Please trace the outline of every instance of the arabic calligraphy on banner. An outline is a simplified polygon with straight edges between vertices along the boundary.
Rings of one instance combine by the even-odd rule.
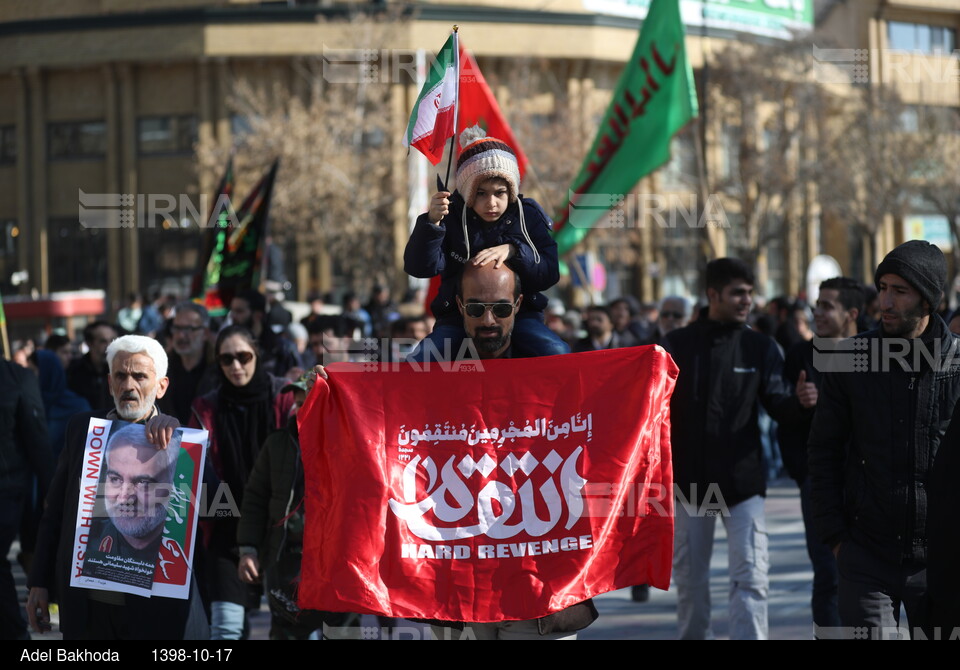
[[[369,612],[394,616],[473,621],[540,617],[605,591],[644,582],[664,588],[669,584],[673,524],[671,495],[652,499],[648,492],[672,490],[669,442],[669,400],[677,369],[661,347],[636,348],[534,359],[484,361],[484,372],[417,372],[411,367],[364,373],[346,363],[329,366],[330,382],[317,385],[299,416],[308,510],[300,606],[331,611]]]
[[[468,428],[461,422],[459,430],[448,423],[434,425],[433,430],[426,424],[423,430],[412,429],[405,430],[406,426],[401,424],[397,440],[399,446],[411,445],[415,446],[421,442],[437,444],[442,441],[459,441],[471,446],[479,444],[504,444],[507,439],[513,442],[521,438],[533,438],[542,436],[551,442],[561,437],[566,438],[575,433],[586,432],[585,440],[590,441],[593,435],[592,430],[593,413],[589,413],[582,420],[579,412],[562,424],[554,424],[553,419],[537,418],[531,423],[529,419],[525,421],[523,428],[517,428],[514,421],[510,421],[507,428],[478,428],[475,423]]]

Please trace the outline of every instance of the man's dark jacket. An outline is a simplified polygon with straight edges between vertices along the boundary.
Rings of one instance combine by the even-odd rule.
[[[671,415],[674,480],[685,498],[701,503],[711,484],[717,484],[725,504],[733,505],[766,492],[766,475],[762,460],[762,446],[758,423],[758,402],[777,422],[794,423],[802,419],[805,412],[782,378],[783,360],[775,341],[741,324],[724,324],[705,318],[700,318],[691,325],[670,332],[662,343],[678,365],[680,372],[671,403]],[[717,502],[713,493],[706,498]]]
[[[927,568],[928,592],[930,599],[930,623],[945,630],[960,628],[960,528],[955,515],[960,507],[960,433],[960,408],[955,408],[953,419],[935,458],[930,477],[929,498],[929,512],[927,520],[928,553]]]
[[[801,421],[793,425],[778,425],[778,438],[781,454],[785,469],[798,485],[802,485],[808,476],[808,468],[807,443],[815,412],[807,412]],[[814,346],[813,341],[803,341],[793,346],[787,353],[784,365],[784,377],[791,389],[798,382],[801,372],[806,373],[806,381],[813,384],[819,389],[822,383],[821,374],[814,364],[813,359]]]
[[[42,490],[45,491],[53,471],[53,459],[49,443],[42,399],[36,376],[28,370],[10,362],[0,359],[0,491],[13,497],[26,492],[30,474],[36,474]]]
[[[879,328],[854,337],[866,346],[853,350],[861,353],[869,370],[857,372],[829,372],[824,375],[808,445],[814,521],[818,536],[831,547],[850,538],[893,566],[908,561],[926,563],[928,494],[932,466],[960,396],[960,338],[952,334],[939,316],[933,315],[926,332],[920,338],[927,353],[940,349],[935,370],[924,355],[905,354],[908,365],[913,371],[904,371],[897,361],[874,354],[888,348],[897,353],[901,348],[899,342],[886,342]],[[888,372],[879,366],[888,360]]]
[[[105,361],[101,368],[96,367],[91,358],[89,352],[83,356],[71,362],[66,371],[68,388],[87,400],[93,410],[107,410],[113,407],[114,403],[109,391],[108,379],[109,375],[109,370]]]

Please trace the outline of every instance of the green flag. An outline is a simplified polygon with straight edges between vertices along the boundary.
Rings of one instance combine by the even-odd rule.
[[[570,188],[568,204],[556,219],[555,237],[560,255],[569,251],[584,238],[606,211],[621,203],[636,183],[668,161],[672,137],[699,112],[692,72],[685,51],[685,35],[679,8],[679,0],[653,0],[634,51],[621,76],[591,149]]]
[[[231,197],[233,192],[234,186],[233,155],[229,159],[224,173],[215,192],[216,201],[212,207],[206,223],[207,227],[201,246],[201,252],[198,258],[198,265],[192,281],[191,290],[191,299],[202,300],[208,290],[217,280],[211,281],[211,275],[219,275],[218,257],[215,256],[215,249],[222,249],[227,230],[230,224]]]
[[[270,203],[279,163],[277,158],[269,170],[255,186],[236,212],[236,225],[228,224],[226,228],[220,228],[208,266],[207,285],[204,302],[211,316],[221,316],[227,313],[231,300],[236,294],[249,289],[259,290],[261,269],[268,231]]]

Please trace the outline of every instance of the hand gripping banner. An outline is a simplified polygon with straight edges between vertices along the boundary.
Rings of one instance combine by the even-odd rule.
[[[669,585],[672,555],[673,509],[669,408],[678,367],[661,347],[649,346],[531,359],[506,359],[434,364],[428,372],[414,364],[338,364],[328,367],[329,381],[319,380],[300,415],[300,436],[306,476],[306,525],[299,603],[303,608],[456,621],[484,622],[540,618],[607,591],[645,583],[665,590]]]

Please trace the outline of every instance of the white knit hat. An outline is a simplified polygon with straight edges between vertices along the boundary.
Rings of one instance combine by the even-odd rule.
[[[468,207],[473,207],[478,185],[489,178],[503,178],[508,184],[509,203],[516,202],[519,191],[520,173],[516,156],[510,146],[495,138],[487,137],[485,132],[479,125],[464,129],[460,136],[461,152],[457,163],[456,180],[457,189]]]

